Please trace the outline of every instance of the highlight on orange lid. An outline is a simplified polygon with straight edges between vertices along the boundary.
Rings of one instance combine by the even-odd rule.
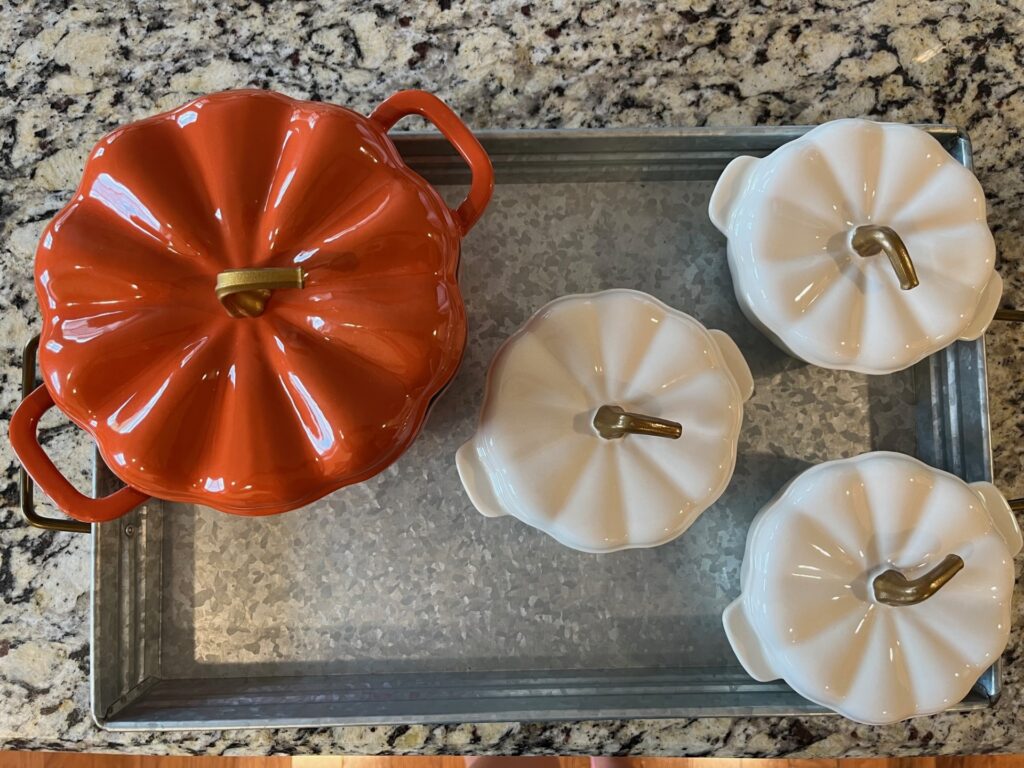
[[[113,519],[150,496],[202,504],[244,515],[272,514],[301,506],[340,487],[368,479],[396,460],[418,434],[432,401],[455,374],[466,341],[466,319],[457,279],[461,237],[477,222],[492,195],[493,175],[488,157],[474,136],[445,104],[430,94],[409,90],[390,97],[368,118],[336,105],[300,101],[267,91],[246,90],[207,95],[171,112],[122,127],[102,139],[89,156],[78,192],[44,231],[36,256],[35,279],[43,319],[39,358],[45,386],[25,400],[11,422],[11,444],[34,480],[73,518],[92,521]],[[94,437],[106,464],[134,491],[96,501],[77,494],[37,445],[36,426],[51,401]],[[386,133],[402,116],[419,114],[435,124],[469,165],[473,180],[465,202],[452,211],[428,183],[406,166]]]

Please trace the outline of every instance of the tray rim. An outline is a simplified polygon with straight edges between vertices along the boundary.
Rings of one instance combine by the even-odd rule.
[[[308,717],[276,719],[258,722],[241,718],[198,721],[147,721],[117,720],[136,702],[166,681],[187,684],[189,679],[144,680],[129,689],[106,712],[99,712],[98,574],[101,553],[97,526],[91,530],[90,591],[90,714],[100,728],[113,731],[173,731],[218,728],[254,727],[258,728],[499,721],[510,720],[537,721],[685,717],[836,716],[810,701],[767,711],[736,707],[706,711],[683,707],[598,708],[579,716],[531,707],[494,713],[475,711],[445,713],[439,717],[406,716]],[[689,151],[706,151],[711,157],[722,157],[741,149],[748,154],[767,152],[805,133],[816,126],[788,126],[645,128],[497,129],[476,132],[498,168],[509,157],[557,155],[558,144],[585,142],[591,154],[644,153],[644,149],[627,149],[622,144],[654,142],[729,142],[730,147],[693,148]],[[983,475],[972,479],[992,479],[992,466],[984,336],[975,342],[958,342],[917,364],[927,367],[933,384],[953,398],[957,398],[959,353],[969,347],[978,363],[982,442],[979,468],[956,467],[955,474]],[[406,148],[405,157],[429,165],[431,156],[446,156],[446,164],[450,166],[450,150],[439,134],[431,131],[399,131],[392,135],[397,144]],[[1000,658],[982,675],[975,687],[979,697],[967,699],[946,711],[969,711],[993,706],[1001,694],[1002,662]],[[972,147],[967,133],[956,126],[913,124],[951,145],[945,148],[966,167],[973,170]],[[98,455],[94,455],[94,493],[107,492],[113,478]],[[541,145],[547,151],[517,152],[520,143]],[[756,684],[768,692],[774,687],[789,690],[780,680],[778,684]],[[653,157],[666,152],[660,148],[646,151]],[[292,675],[266,679],[296,679]],[[953,433],[944,445],[959,438]],[[744,146],[745,141],[759,146]]]

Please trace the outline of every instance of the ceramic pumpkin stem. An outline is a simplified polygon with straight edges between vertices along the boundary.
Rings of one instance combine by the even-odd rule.
[[[899,280],[901,289],[908,290],[920,285],[916,270],[904,241],[892,228],[878,225],[862,225],[853,230],[851,238],[851,246],[861,257],[869,257],[885,252]]]
[[[938,590],[952,579],[964,566],[963,558],[951,553],[942,562],[926,573],[915,579],[910,580],[898,570],[890,569],[877,576],[872,583],[872,589],[876,600],[881,603],[893,606],[915,605],[934,595]]]
[[[224,270],[217,275],[215,292],[218,298],[232,317],[256,317],[263,313],[273,290],[285,288],[304,288],[304,277],[301,268],[253,268]]]
[[[619,406],[611,405],[603,405],[596,411],[593,421],[593,425],[601,437],[607,439],[616,439],[621,438],[628,434],[638,434],[677,439],[682,435],[682,428],[679,423],[671,421],[634,413],[627,412]]]

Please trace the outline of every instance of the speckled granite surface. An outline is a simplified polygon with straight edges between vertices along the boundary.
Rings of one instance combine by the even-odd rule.
[[[270,87],[294,95],[336,101],[366,112],[388,93],[403,87],[424,87],[446,98],[475,127],[643,126],[814,123],[839,116],[862,115],[891,120],[953,123],[970,131],[1007,283],[1005,305],[1024,306],[1024,151],[1018,126],[1024,125],[1024,17],[1020,3],[868,2],[699,2],[684,10],[670,3],[461,3],[449,0],[426,4],[262,2],[209,4],[163,1],[125,4],[13,2],[0,9],[0,240],[3,427],[17,397],[20,345],[39,324],[31,284],[32,257],[38,233],[75,186],[85,154],[100,135],[119,123],[176,105],[199,93],[238,86]],[[1024,751],[1021,608],[1016,609],[1003,700],[990,711],[927,718],[883,728],[860,727],[833,717],[803,719],[655,721],[146,734],[105,733],[94,728],[88,714],[88,546],[86,538],[27,529],[16,511],[16,464],[3,441],[4,505],[0,524],[0,745],[13,748],[104,749],[153,753],[540,752],[798,756]],[[996,326],[988,335],[996,482],[1011,495],[1024,495],[1021,471],[1024,388],[1015,372],[1024,359],[1021,331]],[[51,444],[73,476],[87,482],[90,453],[82,440],[54,420]]]

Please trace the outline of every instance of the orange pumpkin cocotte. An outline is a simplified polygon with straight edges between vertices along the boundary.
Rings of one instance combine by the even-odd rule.
[[[272,92],[249,90],[206,95],[174,111],[122,127],[102,139],[89,156],[78,192],[44,231],[36,256],[35,279],[42,315],[39,361],[44,383],[20,405],[11,421],[11,444],[34,480],[71,517],[97,523],[123,515],[150,496],[201,504],[243,515],[273,514],[304,505],[340,487],[366,480],[394,462],[417,436],[432,400],[452,378],[462,357],[467,323],[457,278],[461,239],[482,214],[494,187],[491,165],[478,141],[448,107],[430,94],[408,90],[390,97],[368,118],[336,105],[299,101]],[[88,499],[72,487],[37,445],[38,418],[54,404],[94,437],[105,462],[129,487],[102,499]],[[438,126],[473,172],[470,193],[458,209],[450,209],[427,182],[407,167],[385,132],[409,114],[419,114]]]

